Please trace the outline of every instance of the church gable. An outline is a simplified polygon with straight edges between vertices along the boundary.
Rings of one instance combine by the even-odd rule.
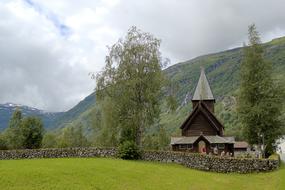
[[[200,135],[201,133],[205,135],[223,135],[223,126],[208,108],[201,100],[196,106],[190,115],[181,126],[182,131],[182,135],[185,136],[193,136]]]
[[[185,136],[198,136],[202,134],[205,135],[216,135],[218,134],[217,130],[218,129],[214,127],[213,124],[210,124],[202,112],[198,112],[193,120],[187,124],[186,125],[184,129],[182,129],[182,135]]]

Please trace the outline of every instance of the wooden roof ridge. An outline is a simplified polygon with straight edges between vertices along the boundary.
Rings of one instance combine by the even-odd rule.
[[[203,102],[204,101],[198,101],[200,102],[196,105],[191,113],[182,124],[180,127],[180,129],[186,128],[185,127],[187,123],[191,123],[192,121],[198,113],[200,111],[206,118],[211,124],[211,126],[214,126],[216,130],[220,131],[220,127],[218,127],[216,123],[218,123],[218,125],[222,126],[223,130],[224,128],[224,127],[221,123]],[[212,121],[214,120],[215,122]],[[210,114],[210,118],[209,116]]]

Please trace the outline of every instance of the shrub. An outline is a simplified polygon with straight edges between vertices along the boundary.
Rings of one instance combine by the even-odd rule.
[[[9,149],[7,147],[7,143],[5,138],[4,135],[0,134],[0,150],[4,150]]]
[[[123,159],[130,160],[136,160],[140,158],[141,156],[141,152],[136,144],[132,141],[125,141],[119,146],[118,151],[118,157]]]
[[[281,159],[279,154],[275,153],[271,155],[270,154],[269,159],[278,160],[279,162],[280,163],[281,163]]]

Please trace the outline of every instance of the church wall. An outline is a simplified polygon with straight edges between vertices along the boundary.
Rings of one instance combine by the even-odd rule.
[[[201,135],[201,132],[203,132],[203,135],[208,135],[208,136],[212,135],[216,135],[218,134],[216,130],[209,124],[206,118],[202,114],[198,114],[195,119],[194,119],[190,125],[190,126],[185,127],[182,131],[182,136],[197,136]]]

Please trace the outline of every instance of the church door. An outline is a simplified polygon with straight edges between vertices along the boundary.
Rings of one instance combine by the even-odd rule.
[[[198,143],[199,153],[206,153],[206,143],[202,140]]]

